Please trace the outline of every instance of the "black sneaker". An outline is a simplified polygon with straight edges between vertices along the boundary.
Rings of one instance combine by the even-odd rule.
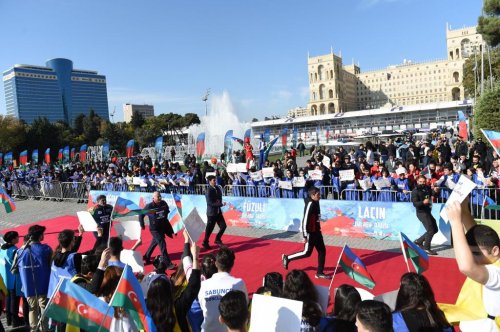
[[[175,263],[171,262],[167,267],[168,270],[173,270],[177,269],[177,265]]]
[[[282,263],[285,270],[289,270],[288,269],[289,260],[287,255],[283,254],[282,257]]]
[[[316,273],[315,278],[318,279],[326,279],[330,280],[332,277],[323,273]]]
[[[205,250],[209,250],[212,249],[210,245],[208,243],[204,242],[203,242],[202,246]]]
[[[221,240],[220,240],[215,240],[215,244],[220,247],[225,245],[224,244]]]
[[[437,252],[432,250],[433,249],[425,249],[425,252],[429,255],[434,255],[432,256],[437,255],[439,254]]]

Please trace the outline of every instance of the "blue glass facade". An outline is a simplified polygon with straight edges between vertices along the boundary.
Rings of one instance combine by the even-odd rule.
[[[3,73],[7,111],[7,115],[12,115],[30,124],[38,117],[46,117],[52,122],[63,120],[73,126],[74,120],[79,114],[87,114],[92,110],[103,119],[109,120],[109,114],[107,97],[106,78],[94,71],[73,69],[73,62],[67,59],[58,58],[47,61],[46,67],[27,65],[17,65]]]

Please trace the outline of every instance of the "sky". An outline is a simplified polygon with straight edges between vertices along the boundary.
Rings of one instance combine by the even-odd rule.
[[[123,121],[123,103],[153,104],[156,114],[172,112],[182,114],[189,112],[205,115],[205,104],[201,99],[209,87],[211,92],[207,103],[210,109],[213,95],[220,96],[225,90],[229,94],[235,110],[241,122],[275,115],[284,116],[290,108],[307,106],[308,97],[307,57],[330,53],[331,47],[337,56],[341,51],[344,64],[359,63],[362,71],[384,68],[389,65],[402,63],[404,59],[422,62],[446,57],[446,23],[453,28],[476,25],[482,6],[482,0],[212,0],[151,0],[147,1],[119,0],[0,0],[0,68],[2,72],[17,64],[45,65],[46,60],[58,57],[71,59],[76,69],[95,70],[106,76],[110,113],[116,108],[114,121]],[[0,114],[6,114],[5,97],[2,83],[0,90]]]

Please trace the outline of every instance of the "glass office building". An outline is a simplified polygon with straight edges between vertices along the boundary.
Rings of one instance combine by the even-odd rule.
[[[16,65],[3,73],[7,113],[30,124],[38,117],[45,117],[52,122],[61,120],[73,125],[76,117],[80,114],[87,114],[92,110],[103,119],[109,120],[109,113],[107,96],[106,77],[94,71],[74,69],[72,61],[67,59],[57,58],[46,62],[46,67],[30,65]]]

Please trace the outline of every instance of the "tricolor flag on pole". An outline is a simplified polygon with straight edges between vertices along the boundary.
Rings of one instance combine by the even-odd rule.
[[[485,130],[481,129],[481,131],[486,138],[498,154],[500,154],[500,132],[489,130]]]
[[[373,279],[369,273],[366,267],[359,257],[355,255],[347,245],[345,245],[340,256],[338,264],[341,266],[345,274],[354,280],[368,288],[372,289],[376,285]]]
[[[407,237],[404,233],[400,232],[400,237],[401,247],[408,270],[409,273],[410,271],[409,265],[407,260],[410,259],[417,273],[420,274],[429,268],[429,258],[426,252],[419,247]]]
[[[89,332],[110,331],[114,310],[105,302],[83,288],[72,282],[68,279],[62,278],[48,304],[43,314],[45,316],[53,319],[53,320],[75,326]]]
[[[16,210],[16,206],[14,202],[10,196],[6,193],[4,189],[0,186],[0,203],[3,204],[6,211],[6,213],[10,213]]]
[[[136,204],[130,200],[119,196],[116,200],[111,217],[112,219],[117,218],[129,216],[139,215],[152,213],[156,209],[145,209],[140,207]]]
[[[122,307],[128,310],[130,315],[136,324],[139,330],[143,329],[146,332],[156,332],[156,328],[146,305],[143,293],[141,287],[130,266],[126,265],[124,269],[116,290],[108,305],[116,307]]]
[[[181,197],[180,195],[176,193],[172,193],[173,198],[176,206],[169,214],[168,218],[173,229],[174,233],[176,233],[180,231],[184,227],[182,213],[182,204]]]

